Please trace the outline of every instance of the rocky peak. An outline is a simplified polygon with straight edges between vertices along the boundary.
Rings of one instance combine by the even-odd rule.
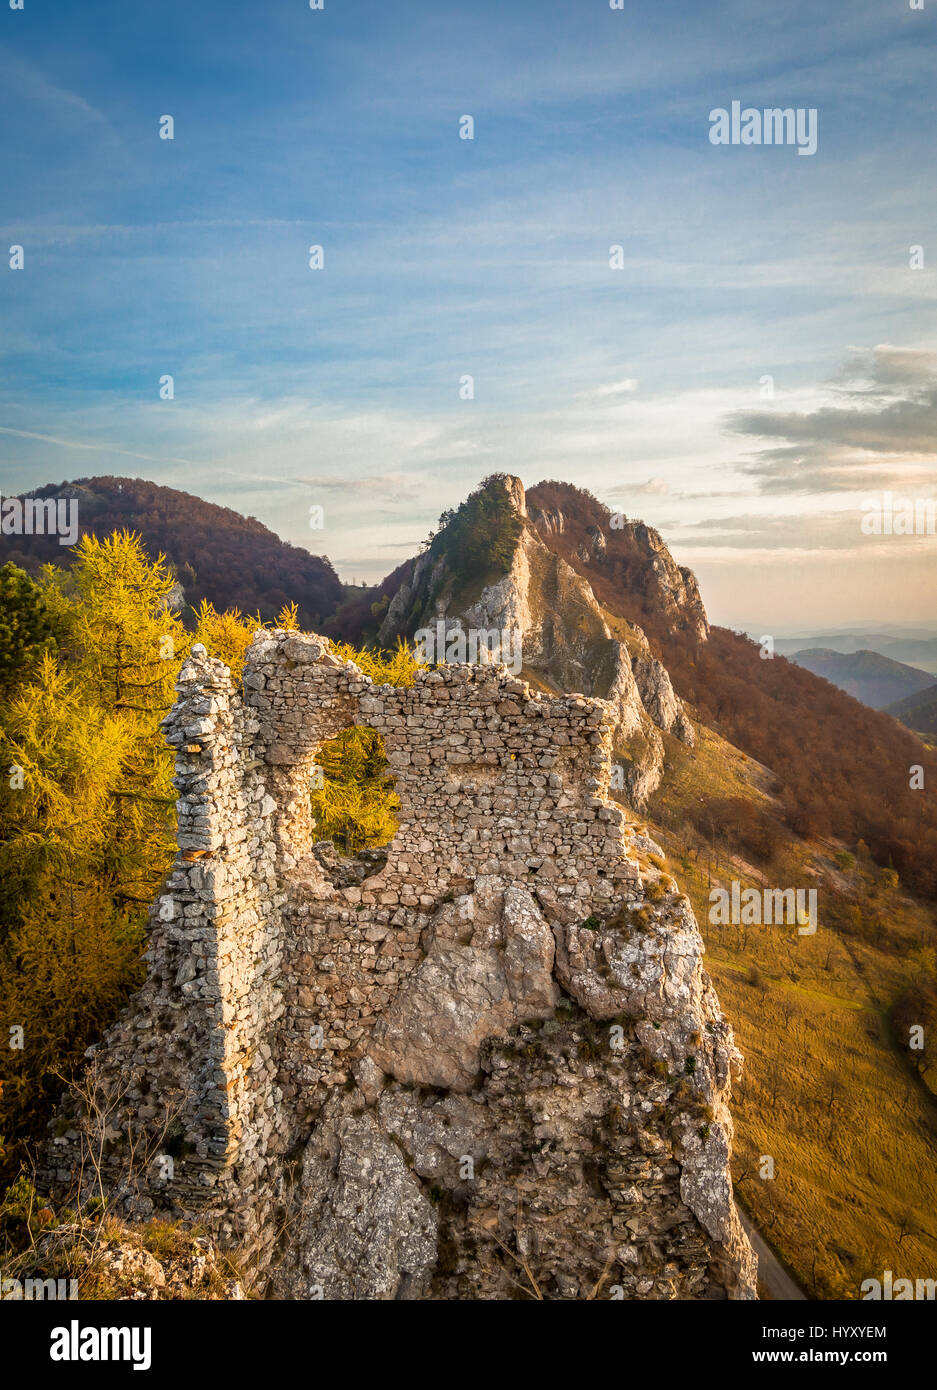
[[[512,475],[506,475],[503,479],[503,484],[513,505],[515,510],[520,517],[526,518],[528,514],[527,510],[525,489],[520,478]]]
[[[648,569],[643,588],[644,595],[654,603],[663,618],[670,621],[675,628],[689,631],[697,640],[705,641],[709,634],[709,624],[696,579],[689,568],[677,565],[658,531],[642,521],[625,522],[623,530],[631,533],[637,545],[648,556]]]
[[[607,550],[607,542],[603,531],[596,525],[590,525],[587,529],[588,544],[580,544],[577,552],[581,560],[587,564],[594,559],[604,557]]]
[[[420,556],[389,601],[377,640],[390,646],[400,637],[412,642],[420,629],[435,630],[442,619],[447,631],[511,633],[513,649],[520,651],[524,672],[550,689],[608,699],[615,713],[615,746],[625,772],[622,788],[634,806],[641,809],[659,783],[664,766],[664,747],[659,730],[692,745],[694,729],[664,667],[654,658],[642,628],[618,622],[615,636],[611,626],[616,617],[598,597],[596,585],[615,566],[618,532],[591,520],[587,525],[556,507],[530,506],[519,478],[499,475],[486,482],[473,497],[483,499],[478,511],[484,516],[485,495],[504,488],[520,528],[512,547],[502,546],[504,573],[467,587],[457,573],[458,556],[445,541],[451,520],[443,532],[443,545]],[[681,603],[695,592],[695,581],[676,567],[658,533],[640,523],[632,523],[627,542],[640,550],[639,577],[646,587],[652,583],[658,613],[670,612],[678,622]],[[604,522],[607,518],[593,498],[589,506]],[[621,627],[627,626],[628,641],[621,640]],[[566,535],[574,549],[561,542]]]
[[[690,570],[675,563],[658,531],[643,522],[626,520],[621,513],[613,513],[588,492],[562,482],[544,482],[529,490],[527,497],[528,514],[545,544],[587,577],[603,607],[632,624],[637,620],[657,637],[685,631],[692,641],[706,641],[710,629],[695,579]]]

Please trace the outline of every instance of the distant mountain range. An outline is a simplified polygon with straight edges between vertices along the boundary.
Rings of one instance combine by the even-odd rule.
[[[934,677],[930,673],[894,660],[872,650],[861,650],[849,653],[819,647],[795,651],[789,659],[829,681],[871,708],[880,709],[934,686]]]
[[[803,650],[823,649],[844,654],[853,654],[863,651],[872,652],[937,676],[937,632],[922,629],[870,631],[832,633],[775,639],[775,652],[794,657]]]

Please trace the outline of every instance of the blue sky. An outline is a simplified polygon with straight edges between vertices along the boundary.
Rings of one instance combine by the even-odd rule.
[[[153,5],[26,0],[23,11],[0,10],[0,94],[6,137],[0,161],[0,248],[24,246],[24,270],[0,269],[0,490],[95,474],[137,474],[256,515],[285,538],[329,555],[344,578],[379,578],[413,550],[441,512],[492,470],[566,479],[660,528],[679,561],[693,566],[715,620],[777,632],[832,623],[926,621],[937,611],[937,537],[864,537],[858,519],[868,494],[886,487],[915,498],[937,494],[937,182],[937,0],[915,12],[906,0],[635,3],[613,12],[605,0],[465,4],[328,0],[320,13],[303,0]],[[712,146],[709,111],[732,104],[817,108],[819,147],[811,158],[789,147]],[[308,530],[311,504],[325,508],[325,530]],[[325,269],[309,270],[309,245],[324,246]],[[474,117],[475,140],[459,139],[459,117]],[[175,139],[158,139],[162,115],[174,116]],[[159,400],[162,375],[174,376],[175,399]],[[475,399],[459,399],[462,375],[474,376]],[[623,270],[609,269],[609,246],[623,247]],[[924,268],[910,268],[913,245],[924,247]]]

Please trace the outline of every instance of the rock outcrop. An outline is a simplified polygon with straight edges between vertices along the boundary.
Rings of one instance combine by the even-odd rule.
[[[277,1268],[274,1286],[280,1297],[383,1300],[418,1298],[427,1291],[437,1260],[438,1218],[436,1209],[391,1137],[381,1128],[372,1112],[339,1092],[328,1102],[303,1158],[298,1216],[288,1252]]]
[[[709,624],[696,579],[691,570],[676,564],[659,532],[640,521],[629,520],[620,513],[609,513],[587,494],[578,493],[576,500],[580,508],[585,503],[597,520],[572,526],[561,508],[554,503],[543,504],[539,499],[543,489],[551,490],[556,485],[542,484],[532,490],[525,510],[530,522],[551,549],[566,556],[578,569],[603,575],[614,570],[616,560],[626,560],[627,586],[621,598],[639,602],[671,631],[685,633],[693,640],[701,642],[709,638]],[[564,490],[575,494],[576,490],[566,486]],[[583,537],[576,543],[575,535]]]
[[[702,963],[702,942],[689,905],[664,873],[642,871],[621,810],[608,797],[618,710],[604,699],[540,693],[498,667],[445,666],[419,673],[413,688],[377,687],[314,635],[258,632],[237,691],[226,668],[197,648],[183,667],[165,735],[177,753],[179,856],[152,912],[147,983],[92,1056],[83,1087],[58,1112],[44,1176],[48,1186],[97,1196],[102,1184],[114,1210],[137,1222],[158,1215],[203,1225],[276,1297],[329,1299],[754,1298],[756,1262],[738,1221],[729,1178],[731,1073],[740,1061]],[[357,722],[381,734],[400,800],[399,831],[382,856],[345,875],[315,838],[307,786],[321,742]]]
[[[461,898],[452,909],[443,908],[428,931],[431,939],[427,953],[375,1027],[368,1056],[399,1081],[426,1087],[463,1091],[472,1090],[480,1068],[479,1049],[488,1037],[508,1034],[511,1027],[530,1017],[549,1017],[558,1001],[553,979],[554,943],[552,932],[527,889],[495,879],[477,878],[473,895]]]
[[[606,698],[616,711],[615,748],[624,769],[622,789],[634,807],[641,809],[660,782],[664,766],[664,748],[659,729],[692,746],[695,738],[692,724],[661,663],[653,658],[643,631],[635,624],[615,623],[619,631],[626,628],[627,640],[612,632],[612,617],[600,604],[589,582],[543,540],[563,533],[566,524],[561,512],[538,510],[530,517],[521,480],[509,476],[490,485],[506,489],[515,513],[522,524],[509,569],[468,595],[452,582],[445,559],[425,552],[390,599],[377,636],[381,645],[391,645],[400,636],[412,641],[418,629],[433,628],[442,620],[447,631],[515,633],[525,675],[554,690]],[[676,567],[657,533],[643,526],[639,536],[648,560],[643,582],[665,613],[705,635],[709,630],[692,574]],[[602,530],[590,526],[589,558],[601,557],[608,547]]]
[[[647,566],[640,588],[642,594],[671,625],[674,630],[687,632],[700,641],[705,641],[709,634],[709,626],[697,581],[691,570],[676,564],[658,531],[639,521],[625,522],[622,530],[630,533],[638,547],[647,556]]]

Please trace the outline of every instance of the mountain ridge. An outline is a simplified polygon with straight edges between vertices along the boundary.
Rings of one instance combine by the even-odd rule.
[[[897,700],[886,707],[886,712],[897,718],[909,728],[920,734],[927,735],[937,735],[937,682],[913,694]]]
[[[205,597],[219,612],[234,606],[247,615],[258,611],[262,620],[272,620],[286,603],[297,602],[300,621],[309,626],[321,625],[343,601],[345,591],[329,560],[283,541],[257,519],[182,491],[134,478],[105,475],[43,486],[28,493],[33,499],[71,499],[77,502],[79,534],[103,534],[123,528],[138,533],[151,554],[164,553],[180,582],[173,601],[196,606]],[[43,563],[70,564],[71,549],[59,545],[56,535],[4,535],[0,547],[0,562],[11,561],[34,575]]]
[[[138,529],[151,549],[165,549],[181,578],[187,601],[203,594],[221,608],[231,604],[272,617],[284,602],[300,599],[299,623],[358,644],[413,636],[423,617],[459,618],[466,626],[521,620],[530,663],[524,673],[537,686],[611,697],[618,711],[616,754],[624,771],[622,792],[639,809],[664,776],[668,736],[691,745],[700,721],[775,773],[777,795],[796,834],[839,836],[849,844],[862,839],[879,863],[892,866],[925,896],[937,895],[937,810],[908,787],[908,767],[922,763],[937,780],[937,762],[916,736],[887,713],[875,712],[783,656],[764,662],[757,644],[738,632],[710,626],[693,573],[675,563],[655,529],[611,511],[584,489],[552,480],[525,491],[519,479],[501,474],[488,479],[457,508],[444,514],[421,553],[402,563],[380,584],[350,596],[327,560],[283,544],[259,522],[154,484],[110,478],[47,486],[33,496],[56,496],[76,488],[85,488],[82,530]],[[0,555],[35,568],[42,559],[68,560],[54,537],[7,537]],[[271,563],[244,562],[233,537],[258,539]],[[861,766],[836,754],[844,744],[863,750]],[[222,545],[212,528],[225,521]],[[86,516],[98,493],[104,504]]]
[[[639,625],[605,611],[587,577],[572,567],[561,552],[546,543],[546,537],[569,530],[565,514],[530,506],[521,481],[509,475],[495,475],[469,496],[457,511],[443,514],[442,525],[422,554],[402,570],[397,592],[383,591],[386,599],[374,637],[384,647],[442,622],[456,630],[522,633],[523,673],[542,689],[597,696],[610,701],[615,712],[615,750],[623,768],[623,785],[633,806],[642,807],[662,776],[665,756],[659,732],[667,731],[691,746],[695,738],[692,723]],[[634,532],[623,538],[631,573],[639,573],[646,592],[656,594],[698,634],[709,632],[700,598],[669,559],[662,561],[655,543]]]
[[[866,650],[931,673],[937,678],[937,635],[922,628],[911,628],[906,632],[870,628],[817,633],[806,637],[775,637],[775,652],[789,657],[798,650],[820,647],[844,654]]]
[[[759,645],[740,633],[709,624],[695,578],[674,562],[658,533],[641,522],[631,522],[573,484],[546,482],[525,491],[519,479],[501,473],[486,480],[455,513],[445,513],[421,555],[405,562],[352,608],[340,609],[333,626],[344,640],[391,642],[442,616],[464,626],[517,622],[524,628],[525,676],[619,701],[616,753],[624,769],[623,793],[638,810],[661,783],[666,761],[665,741],[680,718],[684,731],[704,724],[773,772],[777,796],[792,830],[800,836],[835,836],[853,845],[861,839],[879,863],[893,867],[925,896],[937,895],[937,810],[910,787],[908,768],[921,763],[937,781],[937,762],[912,732],[781,655],[766,662]],[[492,520],[477,498],[497,495],[499,552],[505,551],[506,502],[515,514],[514,550],[492,570],[481,566],[457,591],[447,557],[447,536],[457,515],[476,543]],[[525,568],[530,570],[543,607],[549,595],[552,618],[524,609]],[[861,764],[838,755],[844,745],[864,751]],[[648,671],[648,689],[638,689],[639,673]],[[659,703],[663,719],[656,723],[651,708]]]
[[[934,684],[933,677],[927,672],[891,659],[874,650],[861,649],[853,653],[841,653],[829,648],[818,647],[800,650],[790,655],[790,660],[820,676],[874,709],[882,709],[903,698],[914,695]]]

